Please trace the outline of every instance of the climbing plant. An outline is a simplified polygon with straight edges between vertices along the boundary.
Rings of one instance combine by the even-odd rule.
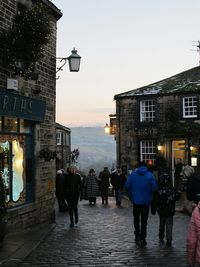
[[[43,57],[44,46],[48,43],[49,39],[52,29],[48,12],[47,8],[41,3],[36,3],[30,8],[24,10],[15,16],[14,18],[12,27],[6,30],[2,30],[0,33],[0,43],[3,50],[3,62],[5,66],[10,68],[15,69],[20,62],[26,70],[30,69],[32,65]]]

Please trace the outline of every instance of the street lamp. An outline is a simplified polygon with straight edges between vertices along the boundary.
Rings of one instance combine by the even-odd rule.
[[[109,134],[110,132],[110,128],[107,122],[105,126],[104,125],[104,130],[106,134]]]
[[[75,48],[71,51],[72,53],[69,57],[65,57],[61,58],[62,57],[55,58],[59,60],[60,58],[60,62],[61,62],[65,61],[64,62],[59,68],[58,66],[56,73],[58,73],[58,72],[63,70],[63,68],[67,62],[68,60],[69,64],[69,68],[70,72],[78,72],[80,67],[81,55],[80,57],[77,53],[77,50]]]

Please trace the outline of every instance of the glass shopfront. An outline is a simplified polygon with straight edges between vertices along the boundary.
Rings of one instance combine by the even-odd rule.
[[[9,207],[13,207],[33,201],[34,191],[33,168],[33,133],[34,123],[30,121],[22,119],[11,117],[0,117],[0,170],[6,189],[6,197]]]

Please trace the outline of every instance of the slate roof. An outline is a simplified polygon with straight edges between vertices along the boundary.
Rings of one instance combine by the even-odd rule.
[[[194,92],[198,91],[200,94],[200,66],[199,66],[197,67],[196,67],[180,73],[173,76],[157,82],[153,83],[152,84],[128,91],[120,94],[115,95],[114,98],[116,100],[120,98],[129,97],[135,97],[145,95],[158,95],[177,94],[183,92]]]

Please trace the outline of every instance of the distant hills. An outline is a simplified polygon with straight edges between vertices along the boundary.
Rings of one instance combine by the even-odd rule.
[[[115,166],[116,158],[116,144],[113,136],[104,133],[103,127],[71,127],[72,150],[79,147],[80,153],[79,159],[78,161],[78,165],[81,171],[85,172],[87,174],[90,168],[94,168],[97,174],[102,170],[104,166],[107,166],[110,170],[114,164]]]

